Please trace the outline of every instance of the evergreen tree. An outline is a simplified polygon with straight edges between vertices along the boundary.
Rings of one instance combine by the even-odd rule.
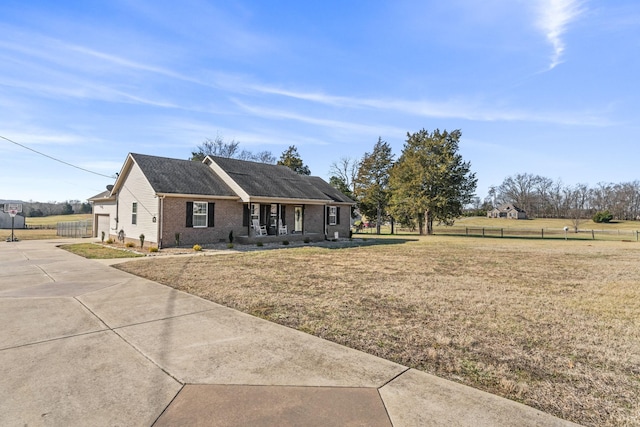
[[[376,223],[376,232],[380,235],[380,227],[383,218],[387,216],[387,208],[391,196],[389,185],[389,172],[393,164],[393,156],[390,145],[379,137],[378,141],[374,146],[372,153],[365,153],[359,167],[357,176],[355,180],[355,194],[360,212],[369,219],[375,219]]]
[[[289,148],[283,152],[280,158],[276,164],[286,166],[288,167],[297,173],[303,175],[309,175],[311,174],[310,170],[308,166],[304,164],[299,154],[295,145],[287,147]]]
[[[470,163],[463,161],[458,149],[461,133],[458,129],[451,132],[435,130],[432,134],[424,129],[413,134],[407,134],[407,138],[402,154],[391,171],[390,183],[393,193],[391,204],[391,211],[404,216],[408,215],[418,222],[420,234],[433,234],[433,221],[437,220],[449,225],[462,214],[463,207],[472,201],[477,183],[474,173],[470,173]]]

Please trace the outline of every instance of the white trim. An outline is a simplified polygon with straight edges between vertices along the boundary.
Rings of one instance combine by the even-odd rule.
[[[136,200],[137,201],[132,201],[131,210],[131,225],[137,225],[138,223],[137,218],[138,220],[138,201]],[[135,206],[135,210],[134,208]],[[134,220],[135,218],[135,222]]]
[[[337,210],[337,206],[328,206],[329,210],[328,221],[329,224],[327,225],[331,225],[333,226],[337,225],[337,217],[338,213]],[[333,215],[333,221],[332,223],[331,219]]]
[[[207,165],[237,194],[243,202],[250,202],[250,197],[248,193],[238,184],[209,156],[208,156],[202,161]]]
[[[204,201],[197,201],[193,200],[193,205],[192,218],[193,228],[207,228],[208,226],[208,202]],[[201,216],[205,215],[204,216],[204,225],[195,225],[195,223],[196,215]],[[205,208],[204,210],[204,214],[202,213],[196,213],[195,205],[198,204],[204,204]]]
[[[237,200],[241,199],[237,196],[224,196],[208,195],[194,194],[172,193],[156,193],[159,197],[172,198],[170,197],[181,198],[187,198],[191,199],[198,198],[203,199],[226,200]]]

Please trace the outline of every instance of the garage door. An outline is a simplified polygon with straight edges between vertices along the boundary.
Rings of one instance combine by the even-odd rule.
[[[96,237],[101,238],[102,234],[100,233],[104,232],[105,234],[105,239],[106,241],[109,237],[109,233],[110,217],[109,215],[97,215],[97,233]]]

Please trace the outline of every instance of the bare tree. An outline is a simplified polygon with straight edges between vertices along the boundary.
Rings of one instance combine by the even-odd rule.
[[[334,161],[330,166],[329,172],[331,176],[335,177],[344,184],[347,189],[348,187],[353,194],[355,191],[355,184],[361,162],[354,158],[348,157],[341,157],[338,161]]]
[[[589,204],[590,192],[589,187],[585,184],[578,184],[573,187],[565,187],[565,199],[569,216],[571,218],[575,233],[578,233],[580,224],[582,223],[592,216],[589,210]]]
[[[538,216],[543,217],[547,217],[551,216],[552,209],[551,202],[550,198],[552,189],[554,184],[553,180],[549,178],[538,176],[535,185],[536,200]]]
[[[240,151],[239,145],[240,143],[234,140],[230,142],[224,142],[224,139],[218,134],[215,139],[206,139],[201,144],[196,147],[196,151],[192,152],[191,160],[198,161],[202,161],[207,156],[213,156],[230,158],[234,158],[242,160],[253,161],[264,163],[274,164],[277,160],[270,151],[262,151],[254,154],[250,151],[244,149]]]
[[[537,213],[533,210],[536,206],[536,200],[537,196],[536,187],[542,177],[526,173],[524,174],[518,174],[514,176],[507,177],[498,188],[499,198],[503,202],[509,202],[514,204],[525,210],[530,217],[535,217]]]

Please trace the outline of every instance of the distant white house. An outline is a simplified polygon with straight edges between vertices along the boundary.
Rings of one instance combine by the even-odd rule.
[[[496,218],[519,219],[527,219],[527,215],[524,210],[511,203],[507,203],[500,206],[488,212],[487,215],[490,218]]]

